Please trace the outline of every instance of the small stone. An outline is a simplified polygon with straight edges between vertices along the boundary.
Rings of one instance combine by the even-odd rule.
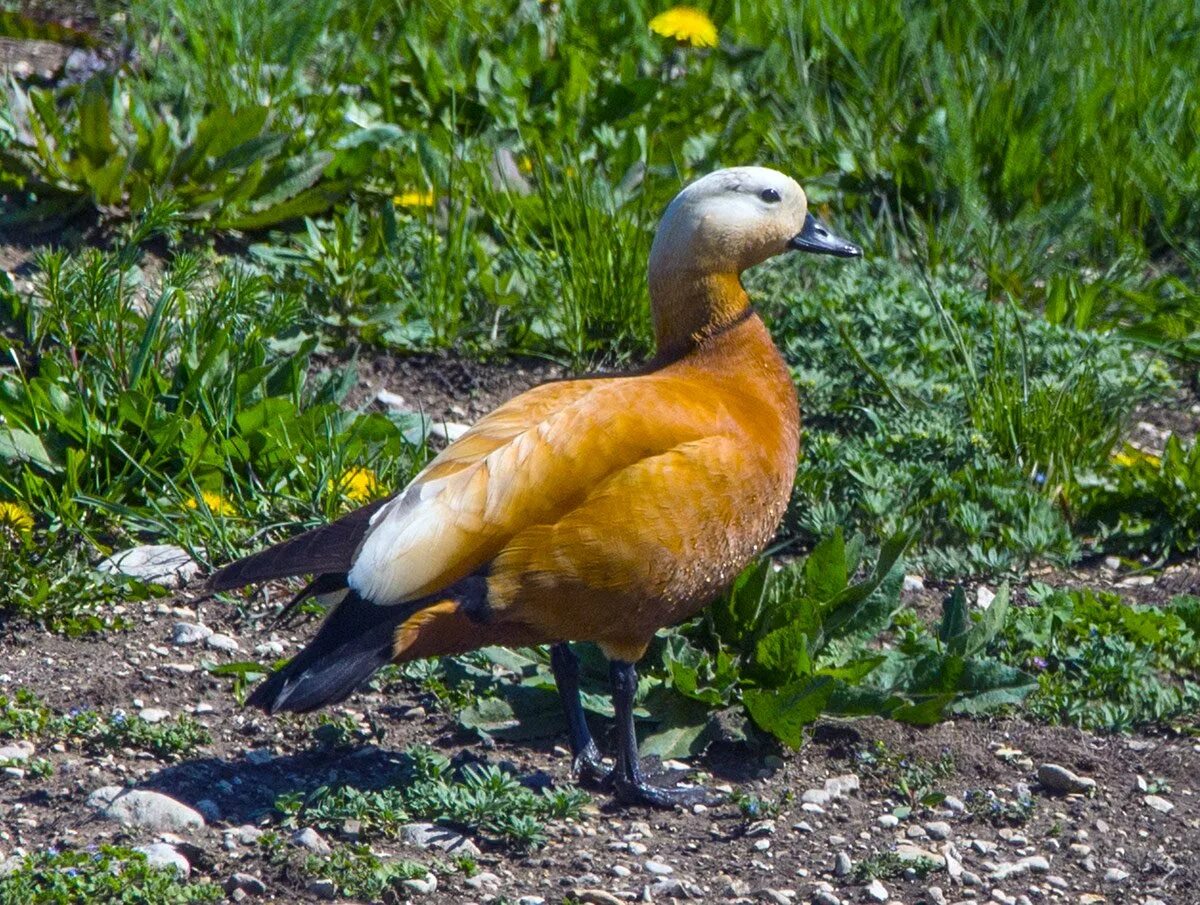
[[[844,852],[840,852],[835,856],[834,872],[835,876],[842,877],[849,875],[853,867],[852,861],[849,855]]]
[[[928,834],[923,827],[914,824],[907,827],[905,832],[905,836],[910,839],[924,839],[928,837]]]
[[[966,804],[959,798],[952,795],[947,795],[942,803],[943,807],[949,811],[956,814],[960,814],[966,812]]]
[[[481,889],[485,886],[489,888],[498,888],[501,884],[501,878],[494,873],[487,871],[482,871],[473,876],[464,880],[464,884],[475,889]]]
[[[776,830],[775,820],[767,820],[755,821],[746,830],[744,835],[749,838],[764,836],[774,834]]]
[[[802,803],[815,804],[819,806],[823,806],[829,804],[833,797],[831,793],[823,789],[808,789],[802,793],[801,799]]]
[[[927,834],[934,839],[939,840],[944,840],[949,838],[953,834],[953,829],[949,823],[942,821],[932,821],[925,824],[924,828]]]
[[[376,394],[375,399],[378,403],[387,408],[397,412],[408,412],[408,403],[404,397],[387,389],[381,389]]]
[[[902,591],[913,593],[924,591],[925,587],[924,582],[922,577],[918,575],[905,575],[903,580]]]
[[[518,898],[517,901],[517,905],[545,905],[545,899],[542,897],[534,895],[526,895]]]
[[[1129,877],[1129,873],[1119,868],[1114,867],[1107,870],[1104,876],[1105,883],[1121,883]]]
[[[1062,794],[1087,793],[1096,789],[1096,783],[1094,779],[1080,776],[1060,765],[1052,763],[1044,763],[1038,767],[1037,778],[1044,788],[1050,791]]]
[[[878,825],[884,828],[893,828],[899,825],[899,818],[892,814],[885,814],[879,816],[876,820]]]
[[[138,715],[143,720],[148,723],[155,724],[161,722],[170,718],[170,712],[161,708],[146,707],[141,710]]]
[[[618,864],[614,864],[609,869],[610,873],[617,878],[626,878],[631,876],[632,872],[628,867]]]
[[[623,901],[611,893],[598,889],[585,889],[583,890],[576,890],[573,894],[574,899],[583,905],[624,905]]]
[[[174,589],[185,585],[200,572],[200,566],[183,548],[175,545],[142,545],[118,552],[100,562],[96,567],[98,571],[127,575],[151,583]]]
[[[204,827],[206,821],[198,811],[162,793],[143,790],[128,790],[119,786],[106,786],[93,791],[87,801],[88,805],[106,817],[127,826],[135,826],[156,832],[166,831],[184,833]]]
[[[1162,797],[1154,794],[1144,796],[1144,803],[1151,808],[1163,814],[1168,814],[1174,810],[1174,804]]]
[[[859,777],[853,774],[844,774],[827,779],[824,783],[824,790],[836,798],[844,797],[859,789],[861,785]]]
[[[186,879],[190,875],[191,867],[187,859],[174,846],[164,843],[155,843],[136,847],[135,850],[145,854],[148,866],[159,868],[174,868],[179,876]]]
[[[307,884],[307,888],[308,892],[318,899],[331,901],[337,899],[337,887],[333,880],[325,878],[313,880]]]
[[[947,905],[947,899],[942,889],[937,886],[930,886],[927,891],[927,895],[932,905]]]
[[[35,748],[33,744],[27,741],[22,740],[11,744],[0,747],[0,760],[22,762],[26,761],[35,753]]]
[[[432,422],[429,427],[429,434],[447,442],[453,442],[457,440],[470,430],[470,426],[465,424],[453,422],[442,421],[442,422]]]
[[[206,625],[184,622],[177,622],[173,628],[171,640],[174,645],[181,646],[186,646],[200,643],[213,634],[213,630]]]
[[[205,646],[212,649],[230,653],[239,651],[240,647],[239,643],[232,637],[226,634],[220,633],[213,633],[204,639]]]
[[[975,605],[977,609],[986,610],[990,607],[996,596],[992,590],[984,585],[980,585],[977,589]]]
[[[244,755],[247,762],[256,766],[262,766],[270,763],[273,759],[273,755],[269,749],[264,748],[248,749]]]
[[[627,848],[628,851],[635,856],[641,856],[647,854],[648,849],[644,844],[634,841],[628,843]]]
[[[438,884],[436,875],[432,873],[428,873],[422,878],[409,879],[402,881],[403,887],[411,892],[422,895],[431,894],[437,890]]]
[[[832,892],[825,890],[818,890],[811,898],[812,905],[842,905],[841,900]]]
[[[223,888],[227,895],[232,895],[236,891],[240,891],[245,895],[261,895],[267,892],[267,888],[264,882],[254,875],[239,872],[233,874],[225,881]]]
[[[898,860],[906,864],[913,865],[932,863],[938,870],[947,866],[947,859],[943,855],[906,843],[902,843],[896,847],[895,854]]]
[[[456,831],[430,823],[413,823],[402,826],[399,831],[400,838],[406,843],[422,849],[434,849],[458,856],[468,856],[477,859],[481,854],[479,848],[470,840]]]
[[[312,852],[317,855],[324,856],[330,854],[332,850],[330,846],[316,830],[310,827],[305,827],[293,833],[291,840],[293,844]]]
[[[871,899],[877,902],[886,902],[888,898],[888,893],[886,887],[876,878],[867,886],[865,891],[867,896]]]
[[[284,653],[284,647],[282,643],[278,641],[267,641],[255,646],[254,653],[260,657],[271,657],[276,658],[281,657]]]
[[[782,892],[778,890],[770,888],[763,888],[757,892],[758,899],[771,905],[792,905],[792,900]]]
[[[645,862],[644,867],[647,872],[657,876],[664,876],[672,874],[674,871],[671,866],[659,861],[650,860]]]
[[[6,778],[17,780],[21,780],[25,778],[26,772],[23,768],[9,766],[3,768],[0,771]]]

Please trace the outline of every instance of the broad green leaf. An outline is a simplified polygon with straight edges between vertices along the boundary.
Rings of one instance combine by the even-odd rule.
[[[61,470],[53,461],[39,437],[23,429],[0,427],[0,459],[31,463],[50,473],[57,473]]]
[[[819,717],[835,688],[835,681],[828,677],[821,676],[788,684],[777,690],[748,689],[743,696],[745,706],[757,726],[797,750],[803,743],[803,729]]]

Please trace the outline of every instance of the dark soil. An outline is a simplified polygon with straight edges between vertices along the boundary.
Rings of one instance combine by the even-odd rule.
[[[902,875],[882,879],[893,902],[931,902],[929,887],[939,886],[950,902],[1000,889],[1004,894],[1054,902],[1085,902],[1089,892],[1109,902],[1147,902],[1151,896],[1178,905],[1200,901],[1200,787],[1200,746],[1190,740],[1154,736],[1110,737],[1010,720],[949,722],[926,729],[871,719],[821,723],[801,752],[761,752],[724,744],[693,763],[712,785],[725,783],[780,810],[771,823],[759,825],[731,803],[699,813],[615,808],[599,790],[583,821],[551,826],[546,848],[527,854],[483,846],[480,867],[500,877],[499,888],[473,889],[430,853],[388,840],[373,840],[376,852],[428,863],[439,875],[439,889],[419,901],[454,903],[537,896],[555,904],[574,889],[603,888],[621,899],[671,901],[643,866],[650,859],[671,865],[674,878],[699,887],[703,901],[729,901],[770,888],[797,903],[808,902],[817,882],[828,882],[843,901],[859,901],[865,886],[833,873],[836,854],[843,851],[857,864],[895,849],[901,841],[961,860],[965,872],[956,880],[940,869],[923,879]],[[101,819],[84,804],[89,792],[110,783],[159,790],[194,806],[207,799],[218,811],[207,827],[176,841],[199,876],[221,883],[234,872],[253,873],[268,885],[261,902],[314,901],[296,849],[290,863],[271,862],[253,845],[237,844],[226,831],[245,825],[277,827],[276,796],[345,780],[369,785],[406,746],[419,742],[458,756],[509,765],[523,776],[571,781],[562,737],[520,744],[479,740],[460,732],[451,716],[411,687],[396,694],[360,693],[332,713],[373,718],[387,729],[380,745],[323,753],[308,735],[318,718],[271,718],[237,706],[229,679],[211,677],[199,664],[247,659],[264,640],[281,640],[290,656],[311,632],[312,624],[274,635],[263,603],[238,611],[226,603],[185,594],[162,602],[130,605],[125,615],[135,627],[97,639],[72,640],[27,629],[4,638],[0,692],[29,687],[57,710],[161,707],[176,715],[190,713],[214,735],[212,744],[184,759],[166,762],[127,750],[96,756],[40,744],[35,756],[49,758],[56,770],[46,779],[10,779],[0,786],[0,860],[15,852],[102,842],[145,845],[157,837]],[[878,823],[901,802],[902,765],[871,766],[863,757],[877,743],[912,764],[949,763],[951,772],[929,788],[967,802],[987,792],[1011,801],[1029,785],[1035,805],[1027,820],[1000,826],[968,811],[920,808],[892,829]],[[1033,773],[1041,762],[1056,762],[1099,782],[1096,796],[1055,796],[1037,786]],[[242,651],[231,654],[170,644],[173,624],[198,621],[237,637]],[[862,788],[818,810],[800,801],[806,789],[820,789],[826,778],[850,773],[860,777]],[[1029,855],[1048,858],[1051,871],[989,881],[993,867]],[[1156,783],[1176,808],[1167,815],[1148,807],[1138,777]],[[950,823],[949,841],[920,838],[931,819]],[[1130,875],[1117,883],[1103,880],[1112,867]]]

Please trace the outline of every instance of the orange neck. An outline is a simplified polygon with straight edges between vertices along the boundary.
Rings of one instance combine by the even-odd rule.
[[[650,288],[657,354],[660,359],[684,355],[715,333],[743,316],[751,303],[737,274],[732,272],[710,273],[675,273],[651,277]]]

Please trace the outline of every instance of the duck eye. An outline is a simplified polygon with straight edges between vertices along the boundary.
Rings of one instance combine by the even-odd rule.
[[[781,199],[780,193],[776,190],[772,188],[766,188],[759,194],[762,201],[769,203],[778,203]]]

